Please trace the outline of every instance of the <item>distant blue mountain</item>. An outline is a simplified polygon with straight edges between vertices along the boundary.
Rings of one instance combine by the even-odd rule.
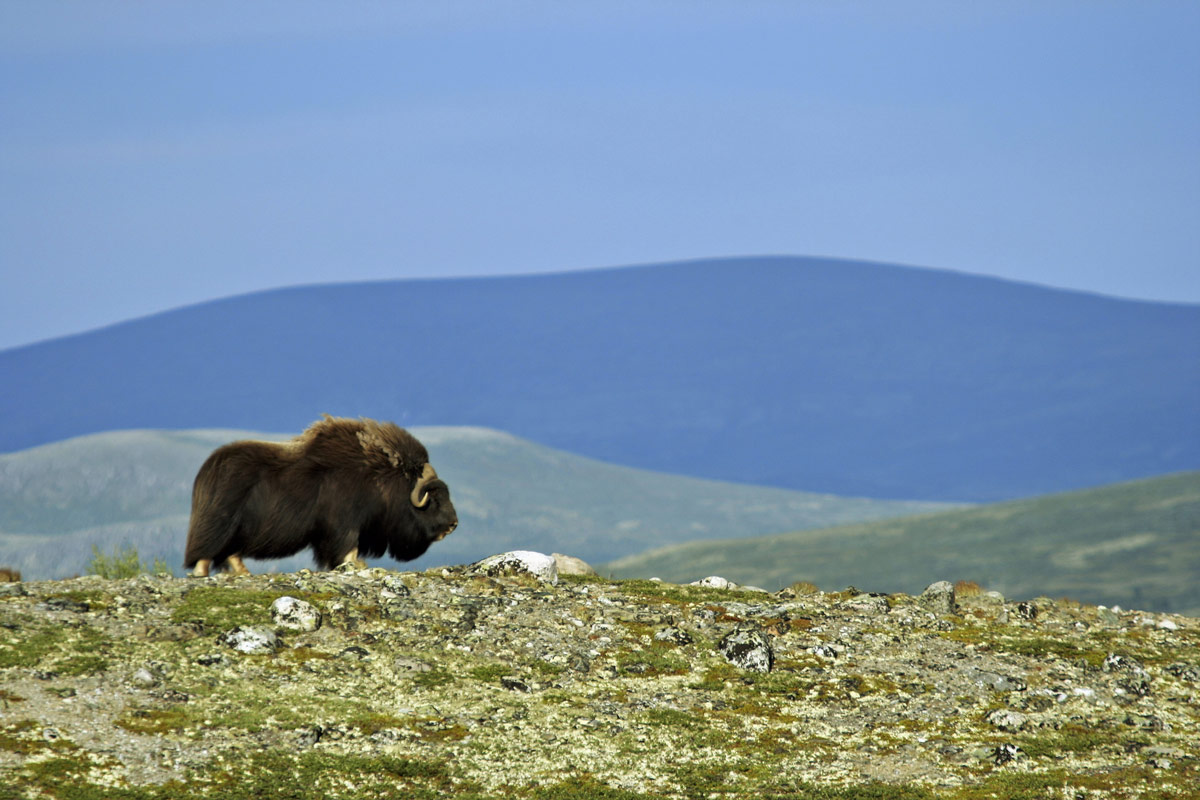
[[[341,284],[280,289],[191,306],[81,334],[0,352],[0,452],[111,429],[224,427],[298,431],[321,413],[393,419],[402,425],[475,425],[501,429],[556,448],[626,465],[710,478],[856,496],[980,502],[1060,491],[1200,467],[1200,307],[1121,300],[949,272],[840,260],[777,257],[712,260],[538,276]]]

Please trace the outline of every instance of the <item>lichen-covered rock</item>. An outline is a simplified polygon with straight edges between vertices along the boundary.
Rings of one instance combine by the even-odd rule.
[[[758,628],[741,627],[727,635],[719,642],[718,649],[729,662],[740,669],[764,673],[771,671],[774,663],[774,652],[766,635]]]
[[[654,639],[657,641],[669,642],[673,644],[683,646],[693,643],[693,637],[685,631],[673,626],[655,632]]]
[[[866,593],[859,593],[850,598],[842,604],[846,609],[859,614],[873,615],[886,614],[890,609],[890,604],[885,596]]]
[[[294,631],[310,632],[316,630],[320,627],[322,620],[321,612],[310,603],[290,596],[285,596],[276,599],[272,604],[270,610],[272,619],[276,625]]]
[[[991,712],[984,718],[987,723],[1002,731],[1015,733],[1025,729],[1029,723],[1028,717],[1018,712],[1001,708]]]
[[[273,630],[259,626],[240,626],[222,635],[219,639],[221,643],[239,652],[250,654],[261,654],[272,653],[281,648],[282,644]]]
[[[470,571],[474,573],[495,577],[517,573],[529,574],[546,583],[558,584],[558,573],[556,561],[552,556],[532,551],[517,550],[490,556],[472,565]]]
[[[918,598],[918,602],[927,609],[935,614],[946,615],[955,613],[957,609],[955,588],[953,584],[948,581],[938,581],[928,586]]]

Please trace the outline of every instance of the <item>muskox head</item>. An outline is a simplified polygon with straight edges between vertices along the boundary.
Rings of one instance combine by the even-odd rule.
[[[430,541],[439,541],[452,532],[458,524],[456,512],[451,502],[447,485],[439,479],[432,465],[427,462],[423,465],[420,477],[415,481],[409,494],[409,500],[413,508],[417,522],[426,533],[425,540]]]

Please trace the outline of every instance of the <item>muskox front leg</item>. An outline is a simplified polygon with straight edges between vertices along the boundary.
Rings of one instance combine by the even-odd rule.
[[[195,577],[207,577],[210,573],[212,565],[212,559],[201,559],[196,562],[192,575]]]
[[[358,557],[358,548],[356,547],[350,550],[343,558],[339,566],[348,564],[357,569],[365,569],[367,566],[366,562]]]

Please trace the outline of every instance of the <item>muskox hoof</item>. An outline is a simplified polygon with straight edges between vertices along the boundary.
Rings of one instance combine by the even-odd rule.
[[[202,559],[197,561],[192,574],[195,577],[205,577],[209,576],[211,569],[212,561],[208,559]]]

